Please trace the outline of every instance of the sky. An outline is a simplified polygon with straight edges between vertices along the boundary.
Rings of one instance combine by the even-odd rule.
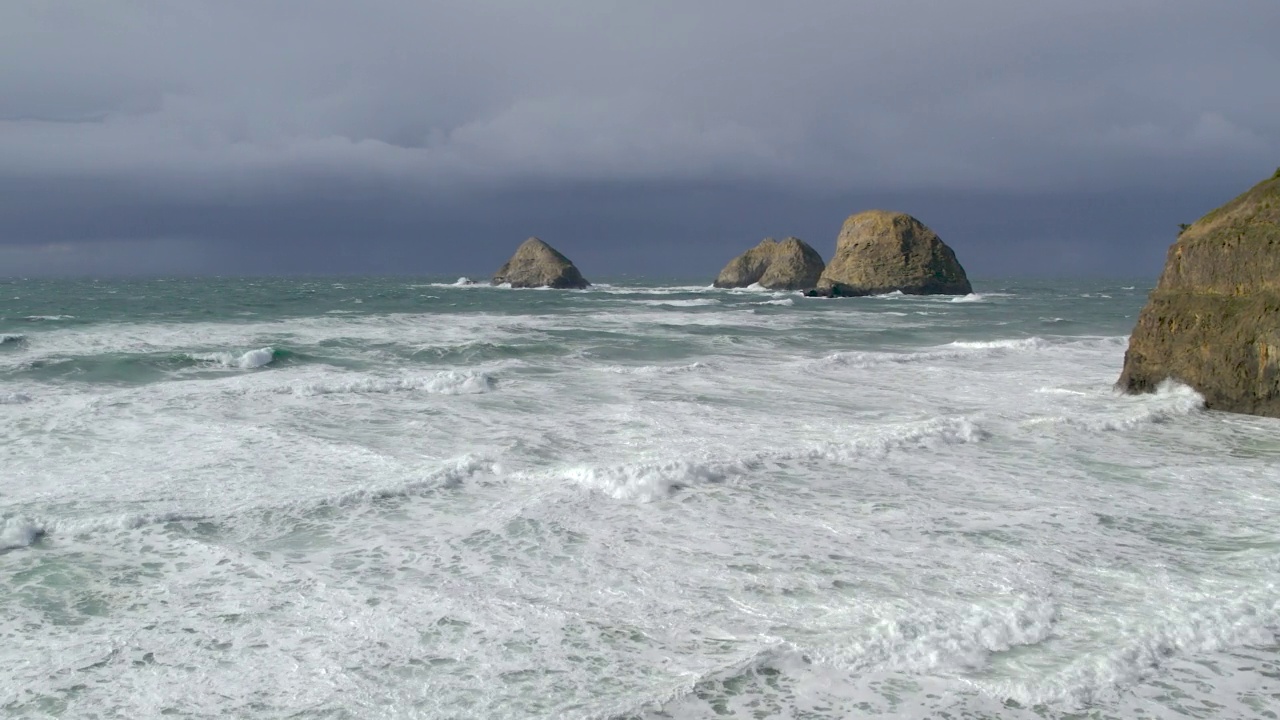
[[[1273,173],[1280,164],[1280,10],[1276,0],[790,0],[537,0],[6,0],[0,4],[0,276],[247,274],[343,274],[488,275],[528,236],[538,235],[576,261],[588,278],[633,275],[713,278],[724,262],[767,236],[804,238],[829,259],[844,217],[872,207],[910,212],[939,233],[974,277],[1156,277],[1177,229]]]

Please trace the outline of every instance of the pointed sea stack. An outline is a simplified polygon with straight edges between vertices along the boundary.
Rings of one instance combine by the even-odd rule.
[[[741,288],[756,284],[772,290],[807,290],[815,287],[825,267],[823,260],[816,250],[798,238],[789,237],[780,243],[769,237],[755,247],[736,257],[726,265],[714,282],[716,288]]]
[[[1209,409],[1280,418],[1280,169],[1275,175],[1187,227],[1169,249],[1163,273],[1140,314],[1130,340],[1118,386],[1127,392],[1150,392],[1168,377],[1188,384],[1202,394]]]
[[[882,294],[899,291],[905,294],[946,294],[965,295],[972,292],[972,288],[954,252],[931,230],[914,217],[898,212],[872,210],[850,216],[845,222],[838,238],[835,255],[822,274],[816,289],[807,294],[812,296],[849,297]]]
[[[491,281],[493,285],[509,284],[513,288],[530,288],[547,287],[559,289],[586,289],[590,284],[570,260],[540,239],[533,237],[521,244],[513,256],[496,272]]]

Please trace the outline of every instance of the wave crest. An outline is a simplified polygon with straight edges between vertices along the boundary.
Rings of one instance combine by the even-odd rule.
[[[892,452],[904,450],[928,450],[955,444],[979,442],[989,438],[990,434],[967,418],[958,417],[883,426],[866,435],[847,442],[826,442],[804,447],[754,453],[738,458],[715,460],[671,459],[618,464],[607,466],[577,466],[537,474],[574,481],[584,487],[620,500],[655,501],[687,487],[727,482],[762,467],[787,461],[846,462],[860,459],[882,457]]]
[[[317,381],[290,386],[284,390],[298,395],[311,396],[334,394],[377,394],[408,391],[417,391],[445,395],[480,394],[492,391],[497,385],[496,380],[488,373],[468,371],[444,371],[428,377],[372,378],[340,382],[329,382]]]
[[[1157,388],[1156,392],[1146,395],[1122,397],[1128,407],[1120,414],[1097,417],[1069,416],[1057,416],[1038,418],[1027,421],[1027,425],[1046,425],[1069,426],[1091,431],[1125,431],[1148,424],[1159,424],[1198,413],[1204,410],[1205,401],[1202,395],[1187,385],[1171,380],[1165,380]]]
[[[226,368],[255,369],[270,364],[285,353],[269,346],[258,349],[248,351],[238,355],[229,352],[207,353],[190,353],[185,356],[194,362],[215,364]]]

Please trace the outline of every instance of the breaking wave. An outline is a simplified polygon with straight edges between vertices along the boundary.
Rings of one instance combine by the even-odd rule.
[[[1053,425],[1074,427],[1091,431],[1123,431],[1149,424],[1159,424],[1198,413],[1204,410],[1204,397],[1189,386],[1170,380],[1165,380],[1152,395],[1122,396],[1124,411],[1097,417],[1075,415],[1038,418],[1027,421],[1027,425]],[[1064,390],[1041,389],[1040,392],[1072,393]]]
[[[615,365],[600,367],[601,371],[618,374],[629,375],[669,374],[701,371],[715,367],[710,363],[698,361],[689,364],[677,365],[657,365],[627,366]]]
[[[44,518],[16,515],[0,519],[0,552],[30,547],[46,537],[83,537],[107,532],[126,531],[172,523],[225,522],[234,517],[259,518],[267,514],[276,522],[290,523],[304,520],[307,514],[321,508],[349,506],[405,498],[433,490],[453,488],[478,473],[492,471],[493,462],[470,456],[466,456],[445,463],[443,467],[428,472],[416,479],[394,483],[365,485],[345,492],[273,505],[230,507],[216,515],[184,512],[130,513],[72,518]]]
[[[559,478],[565,478],[619,500],[654,501],[691,486],[722,483],[768,465],[788,461],[846,462],[859,459],[881,457],[893,451],[928,449],[949,445],[976,442],[989,438],[989,433],[966,418],[943,418],[927,421],[886,426],[848,442],[828,442],[800,448],[758,452],[740,458],[724,460],[694,460],[680,459],[622,464],[609,466],[578,466],[539,474]]]
[[[695,298],[693,299],[682,299],[642,300],[634,301],[638,304],[650,306],[689,307],[712,306],[719,305],[720,301],[713,298]]]
[[[287,351],[278,351],[272,347],[265,347],[238,354],[224,352],[187,354],[186,357],[198,363],[205,363],[217,365],[228,368],[253,369],[263,367],[277,360],[292,355]]]
[[[887,364],[898,364],[941,361],[986,355],[1000,355],[1018,352],[1040,350],[1051,347],[1053,343],[1038,337],[989,341],[959,341],[921,351],[897,352],[854,351],[834,353],[819,360],[819,364],[859,367],[872,367]]]
[[[171,522],[204,520],[207,516],[178,513],[126,513],[102,517],[45,519],[20,516],[12,516],[4,519],[0,525],[0,550],[10,550],[30,546],[49,535],[77,536],[107,531],[128,530]]]
[[[1272,584],[1236,597],[1209,598],[1191,605],[1171,608],[1160,617],[1152,618],[1146,627],[1135,628],[1114,636],[1110,651],[1088,655],[1038,681],[977,683],[987,694],[1013,699],[1025,705],[1052,704],[1078,708],[1114,698],[1121,689],[1137,684],[1160,673],[1162,669],[1180,660],[1244,645],[1267,647],[1275,644],[1275,628],[1280,622],[1280,596]]]
[[[1034,336],[1026,338],[983,341],[958,341],[922,350],[894,352],[890,351],[851,351],[834,353],[817,360],[816,364],[867,368],[889,364],[903,364],[931,362],[1054,350],[1109,350],[1113,348],[1122,348],[1128,342],[1126,337],[1080,337],[1049,339]]]
[[[377,394],[410,391],[417,391],[445,395],[478,394],[490,392],[497,386],[496,380],[488,373],[471,371],[443,371],[433,375],[424,377],[374,378],[334,382],[315,381],[288,386],[281,391],[310,396],[351,393],[360,394],[373,393]]]
[[[881,615],[869,614],[861,623],[866,629],[826,646],[801,645],[791,642],[775,642],[690,679],[661,696],[630,710],[644,717],[703,716],[706,704],[720,704],[718,714],[733,714],[729,705],[739,699],[758,703],[763,699],[785,702],[788,686],[828,678],[840,678],[839,682],[858,684],[872,681],[864,678],[875,673],[892,672],[928,673],[941,670],[952,672],[982,668],[992,655],[1015,648],[1037,645],[1052,637],[1059,610],[1048,597],[1016,597],[1007,603],[991,606],[969,605],[911,610],[895,607]]]

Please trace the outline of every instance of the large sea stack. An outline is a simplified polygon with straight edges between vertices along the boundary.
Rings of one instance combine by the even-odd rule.
[[[1203,395],[1208,409],[1280,417],[1280,169],[1275,175],[1185,228],[1169,250],[1162,276],[1139,316],[1126,353],[1119,387],[1130,392],[1150,392],[1168,377],[1187,383]]]
[[[513,288],[526,288],[547,287],[561,289],[583,289],[590,285],[573,263],[562,254],[538,238],[533,237],[522,243],[511,258],[496,272],[491,281],[493,285],[508,284]]]
[[[736,257],[726,265],[714,282],[714,286],[720,288],[740,288],[758,284],[763,287],[774,290],[807,290],[815,287],[825,267],[823,260],[816,250],[798,238],[789,237],[780,243],[769,237],[755,247]]]
[[[914,217],[898,212],[872,210],[850,216],[845,222],[838,238],[835,255],[825,269],[812,295],[835,297],[866,296],[900,291],[905,294],[970,294],[972,288],[954,252],[931,230]]]

